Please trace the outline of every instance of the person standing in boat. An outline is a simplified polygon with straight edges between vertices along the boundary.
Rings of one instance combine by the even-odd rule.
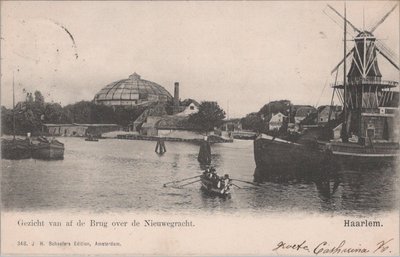
[[[208,138],[206,135],[200,146],[200,152],[199,150],[198,160],[200,164],[207,165],[211,164],[211,149],[209,141],[208,143]]]

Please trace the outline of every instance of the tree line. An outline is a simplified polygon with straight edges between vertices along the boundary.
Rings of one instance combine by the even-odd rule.
[[[33,95],[31,93],[27,93],[25,101],[18,103],[14,109],[9,109],[3,106],[1,108],[1,134],[13,134],[13,113],[15,116],[15,135],[26,135],[29,131],[33,136],[41,134],[43,124],[69,124],[73,123],[84,124],[117,124],[123,127],[128,127],[130,123],[134,121],[148,108],[153,108],[150,106],[109,106],[96,104],[92,101],[82,101],[64,106],[64,107],[57,103],[49,102],[45,102],[45,99],[40,91],[35,91]],[[190,115],[188,121],[196,125],[204,131],[209,131],[216,127],[221,125],[222,121],[225,117],[225,113],[216,102],[211,102],[205,101],[200,104],[198,113]],[[162,104],[167,114],[171,115],[173,112],[173,102],[171,100]],[[184,104],[184,102],[179,103]]]
[[[291,108],[291,102],[288,100],[280,100],[278,101],[273,101],[266,104],[257,112],[253,112],[248,114],[241,119],[242,128],[248,130],[256,132],[268,133],[268,122],[273,114],[280,112],[285,115],[290,117],[291,121],[289,122],[294,122],[294,114]],[[287,115],[290,113],[292,115]],[[284,130],[284,128],[281,129]]]
[[[57,124],[69,124],[73,123],[94,124],[117,124],[126,127],[142,113],[146,107],[125,107],[119,106],[113,107],[102,105],[98,105],[91,101],[82,101],[64,106],[64,107],[57,103],[50,102],[46,102],[40,90],[33,93],[27,93],[25,101],[17,103],[14,109],[1,106],[1,130],[2,134],[13,134],[13,110],[15,114],[15,133],[18,135],[26,135],[29,131],[33,135],[41,134],[42,124],[52,123]]]

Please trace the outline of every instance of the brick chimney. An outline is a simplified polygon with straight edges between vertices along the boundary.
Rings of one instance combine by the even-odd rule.
[[[174,91],[174,107],[178,107],[179,105],[179,82],[175,82]]]
[[[179,112],[179,82],[175,82],[174,87],[174,91],[173,108],[173,113],[175,114]]]

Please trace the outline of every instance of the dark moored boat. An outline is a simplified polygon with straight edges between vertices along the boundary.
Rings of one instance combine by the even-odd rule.
[[[27,159],[31,157],[31,144],[29,140],[30,139],[21,140],[23,139],[18,139],[14,136],[16,135],[15,128],[15,103],[14,80],[14,74],[13,77],[13,82],[12,86],[13,90],[13,111],[12,109],[13,117],[13,139],[2,139],[1,142],[1,155],[2,159],[11,159],[15,160],[20,159]]]
[[[99,141],[98,138],[92,137],[94,136],[90,136],[86,138],[85,137],[85,141],[90,141],[95,142]]]
[[[86,137],[85,141],[97,142],[100,140],[93,138],[91,139],[87,138]]]
[[[376,142],[372,145],[367,146],[356,143],[331,142],[326,146],[331,149],[335,158],[342,166],[351,167],[363,167],[368,166],[375,167],[376,165],[389,164],[389,165],[395,163],[397,158],[399,157],[399,144],[395,142]]]
[[[30,142],[29,140],[15,139],[3,139],[1,142],[1,155],[3,159],[14,159],[12,160],[21,159],[27,159],[31,158],[31,147]]]
[[[64,144],[55,139],[49,140],[45,138],[41,137],[39,137],[32,145],[32,157],[36,159],[53,160],[63,159],[64,157]]]
[[[256,164],[256,170],[254,175],[255,181],[260,181],[271,178],[284,181],[295,179],[307,179],[312,180],[322,172],[327,172],[330,168],[334,168],[333,157],[332,152],[319,146],[317,143],[310,142],[302,144],[292,142],[277,138],[264,134],[260,134],[254,141],[254,156]]]
[[[201,184],[201,188],[206,192],[210,194],[222,196],[226,196],[230,194],[230,188],[232,185],[228,175],[225,175],[225,177],[221,177],[219,176],[214,172],[205,172],[200,176]]]

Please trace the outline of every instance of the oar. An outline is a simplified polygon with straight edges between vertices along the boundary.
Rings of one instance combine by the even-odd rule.
[[[240,189],[242,188],[238,186],[237,185],[233,183],[231,184],[235,186]]]
[[[261,187],[263,187],[255,183],[250,182],[237,179],[233,179],[231,180],[240,181],[241,182],[250,184],[256,186]]]
[[[194,181],[184,184],[178,187],[181,187],[191,184],[198,182],[202,181],[201,180],[198,180]]]
[[[200,175],[198,175],[193,177],[182,179],[183,180],[172,181],[164,184],[163,186],[166,187],[166,185],[174,183],[176,183],[191,179],[202,176]]]

